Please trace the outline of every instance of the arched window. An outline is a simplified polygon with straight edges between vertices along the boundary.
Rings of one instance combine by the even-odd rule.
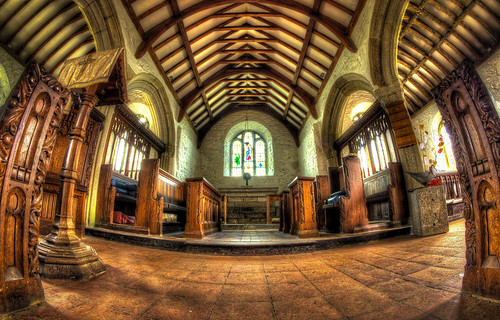
[[[441,121],[438,126],[435,145],[436,153],[436,168],[440,171],[456,171],[456,165],[454,157],[452,148],[451,141],[444,125],[444,121]]]
[[[267,176],[267,171],[266,142],[261,135],[251,130],[248,130],[238,133],[231,143],[231,157],[230,161],[231,165],[231,176],[241,176],[245,173],[249,173],[253,176]]]

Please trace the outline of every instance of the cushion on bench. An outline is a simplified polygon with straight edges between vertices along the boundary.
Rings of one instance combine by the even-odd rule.
[[[331,194],[331,196],[327,201],[328,204],[335,204],[339,202],[340,198],[340,196],[345,196],[346,194],[347,193],[343,190],[342,190],[335,192]]]

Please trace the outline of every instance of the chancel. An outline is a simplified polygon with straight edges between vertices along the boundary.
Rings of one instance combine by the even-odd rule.
[[[101,0],[15,1],[0,1],[0,319],[500,319],[500,222],[498,204],[500,197],[500,0],[490,0]]]

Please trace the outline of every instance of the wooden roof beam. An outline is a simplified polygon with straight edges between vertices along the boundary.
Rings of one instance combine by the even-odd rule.
[[[179,22],[197,13],[222,5],[237,3],[252,3],[252,0],[206,0],[195,4],[160,23],[144,34],[142,42],[137,49],[136,54],[136,58],[140,58],[151,48],[153,43],[166,31]],[[357,48],[348,32],[347,28],[336,21],[325,15],[320,13],[313,13],[309,7],[303,4],[293,0],[260,0],[257,2],[270,4],[298,12],[309,16],[324,26],[339,38],[342,44],[348,48],[351,52],[357,52]]]
[[[202,86],[201,78],[199,73],[197,67],[189,40],[184,24],[183,20],[178,21],[178,26],[186,52],[188,56],[192,71],[195,77],[197,86],[200,87]],[[205,106],[209,115],[211,119],[213,119],[213,115],[211,111],[210,105],[208,100],[204,89],[202,89],[201,92]],[[175,15],[178,16],[180,13],[178,5],[177,0],[170,0],[171,6]]]

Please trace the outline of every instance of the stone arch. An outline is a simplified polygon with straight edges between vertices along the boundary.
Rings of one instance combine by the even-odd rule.
[[[357,91],[363,91],[374,97],[374,88],[364,76],[352,73],[340,77],[334,84],[328,98],[329,104],[326,106],[322,121],[322,130],[321,134],[323,147],[325,151],[329,154],[333,151],[332,149],[334,142],[342,135],[342,129],[341,125],[347,103],[350,96]]]
[[[230,176],[230,161],[229,161],[231,150],[231,143],[234,138],[242,131],[247,130],[252,130],[259,134],[263,137],[266,142],[266,146],[267,148],[266,152],[267,162],[268,168],[267,175],[270,176],[274,175],[274,161],[273,140],[271,132],[263,125],[256,121],[243,121],[236,124],[228,130],[224,142],[224,176]]]
[[[169,157],[173,157],[173,150],[175,150],[175,128],[173,119],[173,115],[168,98],[167,94],[161,82],[155,77],[150,74],[142,73],[133,78],[128,84],[127,90],[132,102],[134,97],[137,97],[138,93],[139,93],[147,100],[145,104],[150,107],[150,109],[153,121],[151,128],[154,133],[167,145],[167,153]]]
[[[74,0],[79,6],[85,17],[95,41],[96,47],[96,51],[102,51],[124,47],[125,45],[116,11],[111,1],[99,0]]]
[[[375,89],[383,91],[375,94],[380,101],[381,96],[396,94],[400,95],[399,99],[393,98],[388,102],[403,100],[402,90],[398,77],[397,66],[398,38],[404,16],[409,0],[376,0],[375,8],[373,13],[373,17],[371,22],[369,50],[371,75]],[[389,89],[391,92],[386,92],[385,88]]]

